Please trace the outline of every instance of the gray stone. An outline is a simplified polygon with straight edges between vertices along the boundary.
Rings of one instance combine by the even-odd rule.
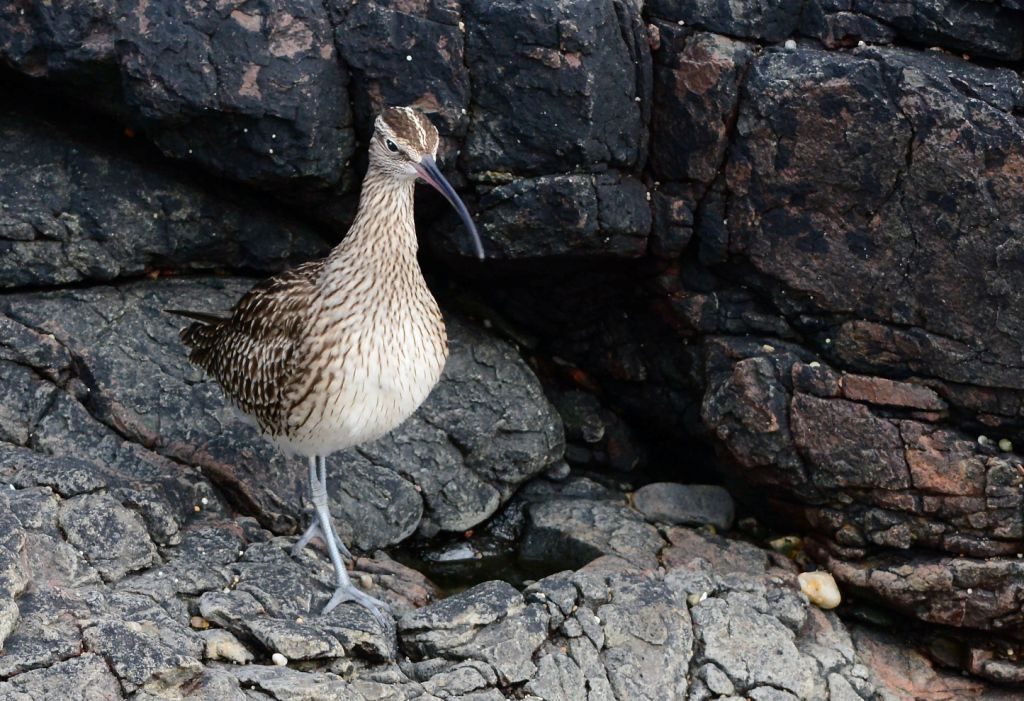
[[[780,622],[769,614],[760,613],[746,603],[717,598],[708,598],[691,609],[699,648],[704,659],[715,662],[741,689],[751,689],[761,685],[770,685],[794,694],[800,698],[814,698],[816,687],[823,686],[820,679],[816,682],[811,668],[794,643],[794,634]],[[745,624],[739,628],[732,624],[733,620],[744,620]]]
[[[201,640],[185,628],[170,620],[166,614],[155,609],[143,614],[132,616],[133,620],[109,619],[98,622],[84,629],[83,638],[88,649],[103,655],[126,689],[132,691],[140,687],[150,691],[174,690],[186,685],[202,673],[203,667],[199,660],[204,647]]]
[[[254,654],[232,634],[225,630],[214,628],[200,631],[198,635],[204,640],[204,658],[208,660],[231,662],[237,664],[245,664],[251,662],[254,658]]]
[[[521,595],[507,583],[494,581],[486,583],[427,607],[407,614],[398,621],[398,634],[401,645],[415,660],[439,656],[457,660],[474,659],[486,662],[494,668],[503,684],[521,682],[530,678],[536,669],[531,657],[546,635],[548,617],[539,606],[525,604]]]
[[[32,670],[18,675],[7,681],[0,681],[0,701],[31,701],[55,699],[74,699],[82,701],[109,701],[122,698],[121,689],[117,679],[98,654],[85,653],[69,660],[57,662],[48,667]]]
[[[568,567],[579,567],[604,554],[616,555],[644,567],[655,567],[657,553],[665,544],[656,528],[646,523],[626,505],[612,502],[581,499],[556,499],[530,505],[527,512],[526,529],[519,550],[520,558],[527,561],[560,563]]]
[[[735,510],[733,499],[725,489],[716,485],[688,485],[673,483],[653,483],[640,488],[633,496],[633,504],[649,521],[673,524],[694,525],[710,524],[721,530],[727,530],[732,526]]]
[[[58,513],[58,521],[70,544],[82,552],[89,564],[97,570],[106,581],[120,580],[126,573],[149,566],[156,561],[157,551],[149,536],[142,519],[137,513],[126,508],[110,496],[95,494],[85,494],[62,501]]]

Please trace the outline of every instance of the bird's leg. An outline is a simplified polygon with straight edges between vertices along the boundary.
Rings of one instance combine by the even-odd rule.
[[[321,462],[311,458],[310,469],[310,497],[315,503],[317,491],[322,491],[324,495],[324,509],[327,513],[327,521],[331,524],[330,536],[334,538],[337,547],[340,553],[345,559],[354,560],[354,558],[334,529],[333,524],[326,506],[326,463],[325,459]],[[302,550],[314,537],[321,536],[326,543],[327,538],[322,531],[319,511],[315,509],[309,525],[303,534],[293,547],[290,554],[296,558]]]
[[[325,540],[330,558],[335,568],[336,584],[335,592],[323,610],[324,615],[341,603],[352,600],[370,611],[382,626],[389,628],[392,622],[384,614],[390,610],[385,603],[356,588],[351,582],[346,570],[337,545],[337,538],[328,536]],[[327,506],[326,473],[326,459],[317,455],[310,463],[311,479],[314,485],[313,502],[322,532],[333,534],[333,528]],[[321,479],[312,479],[319,467]]]

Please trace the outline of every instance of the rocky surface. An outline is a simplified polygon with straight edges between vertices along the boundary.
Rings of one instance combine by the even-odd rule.
[[[932,660],[1004,683],[1024,683],[1020,623],[1024,417],[1021,350],[1024,6],[1017,0],[957,3],[812,0],[808,3],[458,0],[158,5],[120,0],[66,6],[33,1],[0,3],[0,89],[12,96],[0,118],[0,379],[0,478],[13,485],[0,512],[0,698],[55,697],[66,679],[100,698],[442,697],[631,698],[1001,698],[978,682],[939,672],[897,640],[794,603],[793,568],[774,555],[667,526],[671,514],[594,482],[536,480],[581,468],[671,482],[724,481],[743,508],[785,532],[802,531],[805,555],[833,573],[852,613],[866,603],[904,616]],[[282,459],[226,408],[217,390],[186,363],[165,306],[222,310],[259,276],[322,253],[350,218],[371,118],[382,105],[406,103],[428,110],[442,131],[442,163],[473,209],[495,264],[466,266],[461,232],[433,195],[418,206],[427,266],[452,309],[453,355],[441,387],[402,432],[332,459],[332,505],[344,537],[362,551],[442,535],[439,546],[481,555],[486,547],[443,539],[473,528],[509,534],[515,556],[532,567],[572,567],[516,591],[493,581],[413,614],[436,594],[428,582],[382,556],[356,565],[402,615],[394,638],[349,610],[325,621],[314,615],[328,585],[322,557],[285,558],[285,540],[303,518],[303,466]],[[632,610],[654,600],[657,622]]]
[[[19,562],[20,582],[6,581],[5,601],[13,602],[13,621],[2,641],[0,698],[172,699],[498,699],[513,694],[534,699],[618,698],[707,699],[728,695],[751,698],[893,699],[885,683],[983,691],[979,685],[961,681],[952,686],[920,659],[865,630],[857,644],[837,617],[810,606],[797,587],[793,564],[749,545],[676,527],[635,541],[634,563],[611,553],[622,551],[613,541],[596,545],[582,568],[553,573],[519,591],[502,581],[490,581],[440,600],[428,580],[381,554],[354,562],[354,575],[365,589],[389,602],[397,616],[395,629],[383,630],[366,610],[346,603],[327,616],[317,613],[330,594],[331,568],[323,553],[307,550],[296,560],[287,554],[292,539],[274,536],[250,518],[227,519],[209,502],[183,516],[176,544],[166,545],[139,514],[142,505],[123,496],[98,469],[87,480],[80,476],[60,487],[29,486],[18,476],[0,494],[6,520],[6,551]],[[638,520],[615,494],[605,500],[577,499],[576,513],[598,510],[610,527],[624,535]],[[17,456],[23,475],[47,472],[43,455],[24,449]],[[569,538],[589,526],[576,520],[553,527]],[[109,528],[110,514],[123,514],[129,528]],[[914,664],[918,669],[909,682],[899,673]],[[111,509],[88,508],[107,500]]]

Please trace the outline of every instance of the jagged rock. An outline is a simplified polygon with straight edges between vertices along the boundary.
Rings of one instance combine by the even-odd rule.
[[[530,678],[537,671],[531,657],[544,639],[547,628],[547,614],[538,606],[525,604],[522,595],[506,583],[496,581],[483,584],[432,605],[405,615],[398,622],[399,641],[404,650],[415,659],[443,658],[459,660],[476,659],[493,666],[502,684],[522,682]]]
[[[218,196],[217,189],[197,187],[178,172],[153,164],[141,156],[102,147],[81,133],[6,111],[0,114],[0,229],[0,287],[34,287],[137,276],[159,268],[210,268],[225,260],[243,268],[272,270],[322,254],[326,247],[318,235],[310,229],[258,205],[239,191]]]

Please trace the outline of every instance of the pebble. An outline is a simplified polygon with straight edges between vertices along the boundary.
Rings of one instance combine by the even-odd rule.
[[[792,39],[787,39],[785,42],[785,48],[788,50],[795,50],[797,46],[796,41]]]
[[[829,610],[838,606],[841,601],[841,594],[833,576],[827,572],[817,571],[798,574],[801,590],[813,604],[824,610]]]
[[[275,652],[272,656],[272,660],[275,665],[280,666],[287,666],[288,662],[288,658],[280,652]]]
[[[1000,451],[1005,452],[1013,452],[1013,443],[1008,439],[1004,438],[999,440],[998,445]]]

